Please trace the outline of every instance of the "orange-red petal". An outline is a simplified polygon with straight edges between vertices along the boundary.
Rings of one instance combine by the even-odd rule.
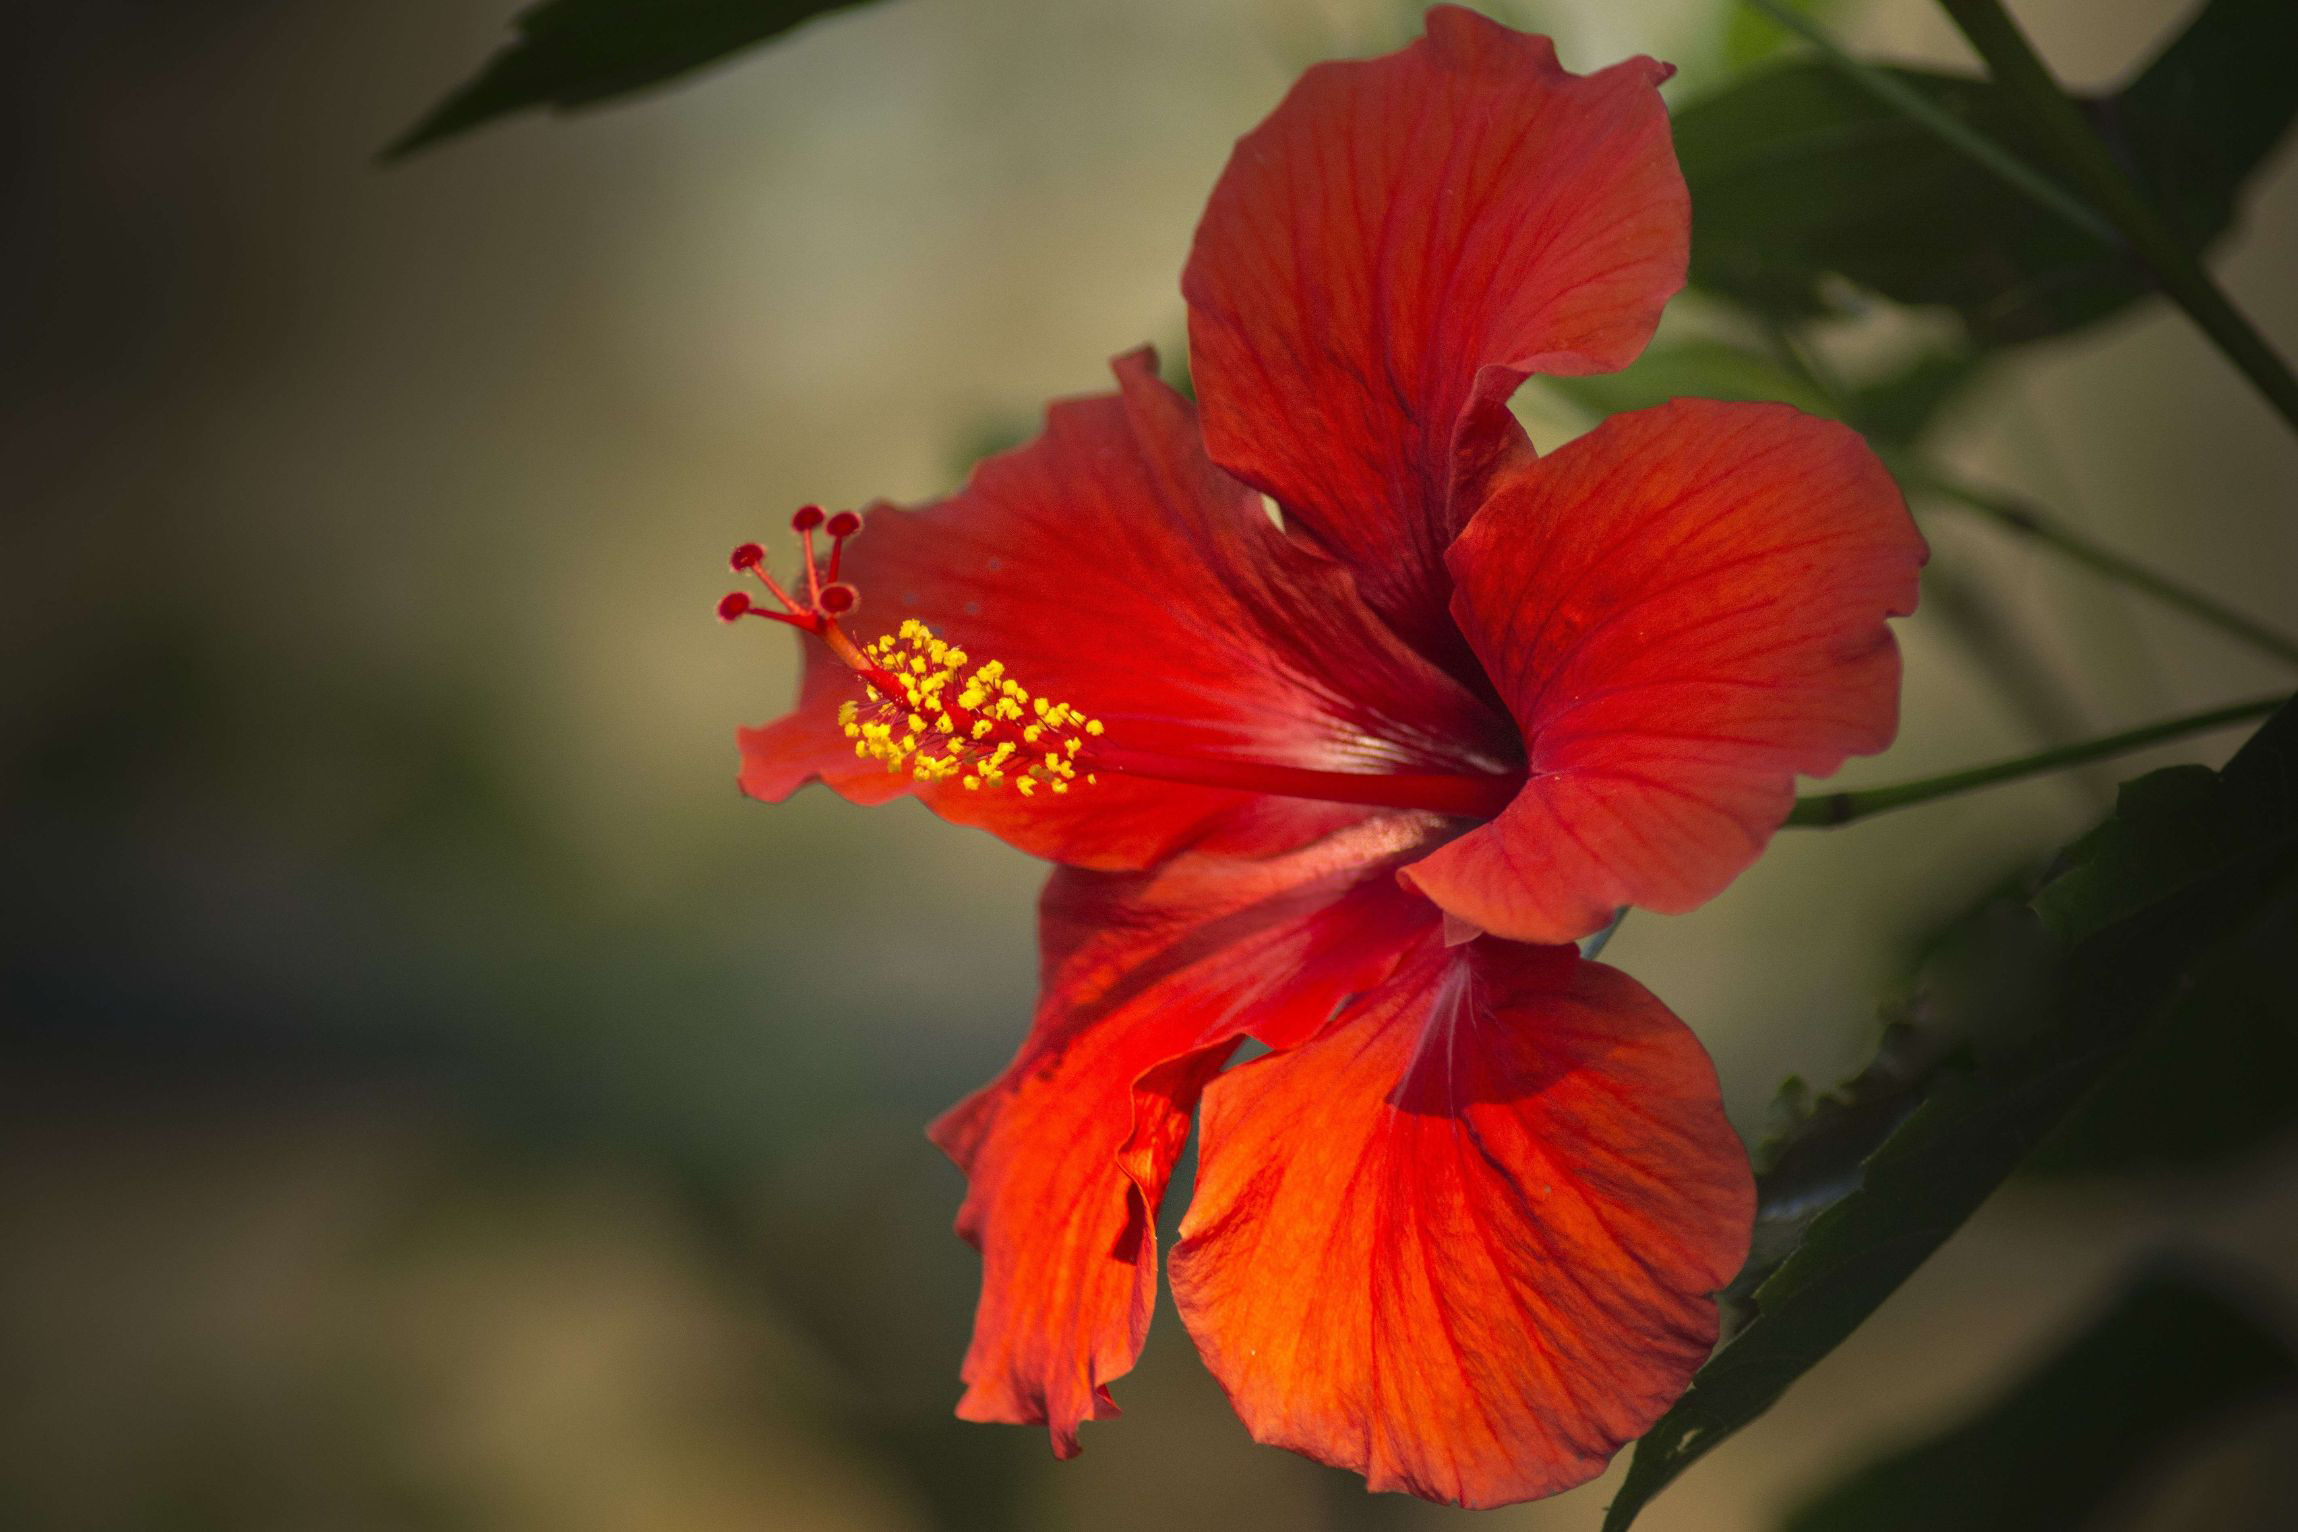
[[[1668,1405],[1712,1347],[1717,1325],[1712,1297],[1743,1261],[1753,1216],[1752,1175],[1721,1108],[1712,1067],[1691,1033],[1634,980],[1563,948],[1529,948],[1485,939],[1461,949],[1430,945],[1309,1045],[1232,1069],[1205,1092],[1198,1183],[1171,1266],[1181,1317],[1254,1437],[1366,1475],[1369,1485],[1478,1508],[1536,1497],[1585,1481]]]
[[[1881,751],[1895,734],[1901,665],[1886,618],[1913,611],[1925,548],[1892,481],[1855,432],[1782,406],[1684,400],[1608,420],[1591,433],[1503,478],[1450,552],[1456,618],[1522,730],[1532,776],[1502,815],[1417,862],[1405,876],[1455,916],[1487,931],[1522,941],[1566,942],[1601,928],[1620,905],[1681,913],[1711,898],[1758,855],[1791,806],[1796,775],[1828,775],[1849,755]]]
[[[957,495],[915,511],[877,507],[846,552],[841,575],[862,593],[849,628],[867,639],[914,616],[979,662],[996,659],[1036,695],[1068,703],[1106,724],[1108,742],[1134,751],[1249,760],[1326,771],[1444,772],[1490,766],[1514,741],[1505,721],[1389,633],[1358,599],[1345,569],[1273,528],[1256,494],[1209,463],[1189,403],[1158,380],[1146,350],[1118,360],[1119,393],[1055,403],[1037,441],[985,461]],[[1062,795],[965,790],[957,779],[921,786],[857,756],[837,725],[838,704],[862,696],[857,680],[810,639],[801,696],[792,714],[740,736],[744,791],[775,802],[817,777],[853,800],[876,803],[912,790],[945,818],[986,828],[1034,855],[1100,868],[1144,867],[1183,848],[1260,855],[1296,847],[1364,815],[1362,808],[1110,776]]]
[[[1042,901],[1043,993],[1032,1034],[1002,1077],[939,1120],[931,1134],[970,1178],[958,1229],[983,1252],[983,1281],[959,1414],[967,1419],[1046,1424],[1060,1456],[1074,1453],[1078,1423],[1116,1413],[1106,1385],[1133,1365],[1149,1325],[1156,1271],[1154,1216],[1200,1089],[1246,1034],[1285,1047],[1320,1028],[1343,996],[1379,980],[1435,921],[1434,909],[1398,886],[1391,872],[1431,828],[1413,815],[1368,820],[1297,854],[1261,862],[1189,854],[1146,874],[1057,870]]]
[[[1685,274],[1690,210],[1658,88],[1670,69],[1640,57],[1583,78],[1561,69],[1549,39],[1517,33],[1469,11],[1443,5],[1428,12],[1426,38],[1381,59],[1321,64],[1306,73],[1268,120],[1240,141],[1202,220],[1182,283],[1190,308],[1191,363],[1212,458],[1265,492],[1353,565],[1375,608],[1432,653],[1452,654],[1458,641],[1445,627],[1444,547],[1475,504],[1474,484],[1496,464],[1527,452],[1504,402],[1526,375],[1616,371],[1639,353]]]

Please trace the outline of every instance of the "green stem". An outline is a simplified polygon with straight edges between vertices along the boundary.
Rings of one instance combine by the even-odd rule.
[[[1976,512],[2009,531],[2042,544],[2097,573],[2139,591],[2285,663],[2298,664],[2298,639],[2238,612],[2213,597],[2174,580],[2070,530],[2040,508],[2027,501],[1931,473],[1918,465],[1897,461],[1892,464],[1894,474],[1910,489],[1927,492]]]
[[[2294,429],[2298,429],[2298,377],[2224,294],[2184,241],[2129,178],[2072,97],[2064,90],[1999,0],[1939,0],[1989,68],[1996,82],[2025,109],[2031,122],[2057,153],[2062,171],[2073,179],[2076,189],[2107,219],[2161,286]]]
[[[1799,797],[1785,824],[1797,827],[1834,827],[1881,812],[2049,772],[2142,748],[2148,745],[2263,717],[2290,700],[2285,693],[2157,723],[2136,729],[2011,760],[1895,785]]]
[[[2107,244],[2120,243],[2112,227],[2090,207],[1998,143],[1931,101],[1888,71],[1859,59],[1842,49],[1825,30],[1778,0],[1746,0],[1747,4],[1811,44],[1826,61],[1872,95],[1919,124],[2072,225]]]

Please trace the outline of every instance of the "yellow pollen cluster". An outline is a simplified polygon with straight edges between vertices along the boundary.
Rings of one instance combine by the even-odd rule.
[[[1043,788],[1058,796],[1097,777],[1079,772],[1076,762],[1088,738],[1104,733],[1104,725],[1067,704],[1035,696],[1007,675],[1003,664],[993,659],[969,670],[971,656],[935,636],[924,623],[910,618],[897,631],[866,646],[861,652],[900,692],[892,696],[876,684],[866,684],[867,705],[848,701],[840,707],[839,720],[857,755],[925,783],[956,778],[967,791],[1008,786],[1027,798]]]

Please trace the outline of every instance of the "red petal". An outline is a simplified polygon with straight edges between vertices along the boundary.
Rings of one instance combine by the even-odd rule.
[[[1453,612],[1522,730],[1533,777],[1498,819],[1439,849],[1406,876],[1454,915],[1494,933],[1525,941],[1567,941],[1597,930],[1624,904],[1680,913],[1710,899],[1757,856],[1792,805],[1794,776],[1830,774],[1849,755],[1881,751],[1896,733],[1900,666],[1886,617],[1912,612],[1925,551],[1893,482],[1854,432],[1781,406],[1685,400],[1616,418],[1500,483],[1448,556],[1458,585]]]
[[[1182,281],[1207,445],[1215,461],[1277,498],[1289,513],[1354,564],[1373,604],[1407,635],[1440,654],[1458,645],[1445,626],[1443,549],[1476,502],[1472,482],[1499,461],[1528,452],[1504,402],[1526,375],[1616,371],[1643,349],[1668,298],[1683,286],[1690,210],[1658,90],[1670,68],[1641,57],[1583,78],[1561,69],[1548,39],[1519,34],[1463,9],[1430,10],[1425,39],[1382,59],[1321,65],[1307,72],[1270,118],[1240,142],[1209,203]]]
[[[1617,1446],[1641,1433],[1682,1389],[1717,1335],[1712,1293],[1733,1277],[1747,1250],[1755,1196],[1745,1155],[1724,1118],[1710,1062],[1688,1030],[1631,978],[1562,949],[1484,941],[1462,951],[1433,945],[1309,1045],[1231,1070],[1206,1091],[1197,1188],[1173,1258],[1171,1282],[1183,1321],[1255,1437],[1364,1474],[1369,1485],[1479,1508],[1555,1493],[1597,1474]]]
[[[915,512],[878,508],[848,550],[842,575],[861,590],[860,635],[892,630],[913,615],[980,660],[997,659],[1036,694],[1075,705],[1107,724],[1109,742],[1139,751],[1242,758],[1321,770],[1426,771],[1476,769],[1475,741],[1509,736],[1505,722],[1389,634],[1358,600],[1345,569],[1273,529],[1256,495],[1209,463],[1189,404],[1155,378],[1153,355],[1143,350],[1115,364],[1122,392],[1055,404],[1041,439],[983,463],[960,494]],[[1098,867],[1144,867],[1182,847],[1255,854],[1292,848],[1362,815],[1361,809],[1107,776],[1062,797],[965,790],[953,780],[915,790],[938,814],[987,828],[1033,854]],[[910,781],[856,756],[835,721],[839,703],[860,698],[859,683],[818,644],[808,641],[806,678],[794,713],[742,737],[744,790],[776,802],[816,776],[855,801],[878,802],[913,789]]]
[[[972,1420],[1046,1423],[1060,1456],[1075,1453],[1077,1424],[1116,1413],[1105,1385],[1131,1368],[1147,1331],[1155,1285],[1154,1217],[1198,1092],[1246,1033],[1285,1047],[1323,1025],[1342,996],[1380,980],[1436,918],[1432,908],[1397,885],[1391,871],[1433,828],[1413,815],[1367,821],[1298,854],[1259,863],[1194,854],[1142,875],[1057,870],[1042,901],[1043,992],[1032,1035],[1002,1077],[939,1120],[931,1134],[970,1177],[958,1228],[984,1255],[983,1285],[958,1414]]]

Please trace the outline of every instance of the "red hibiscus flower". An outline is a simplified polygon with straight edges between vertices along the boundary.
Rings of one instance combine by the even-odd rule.
[[[1545,41],[1445,7],[1401,53],[1315,68],[1238,148],[1214,192],[1183,278],[1198,406],[1160,383],[1146,351],[1118,360],[1116,392],[1055,404],[1037,441],[988,461],[947,501],[859,518],[804,511],[805,581],[773,586],[779,611],[728,600],[813,634],[797,709],[741,739],[745,791],[775,802],[816,778],[858,802],[907,795],[1058,863],[1042,899],[1042,993],[1031,1033],[1007,1072],[932,1129],[971,1181],[958,1226],[985,1260],[961,1416],[1046,1425],[1064,1457],[1138,1355],[1153,1306],[1156,1208],[1201,1100],[1201,1166],[1170,1274],[1182,1320],[1254,1435],[1425,1497],[1483,1507],[1581,1483],[1668,1405],[1715,1340],[1714,1293],[1742,1263],[1752,1220],[1752,1180],[1702,1047],[1640,984],[1572,947],[1626,906],[1688,911],[1750,864],[1790,808],[1794,780],[1886,746],[1895,731],[1899,664],[1885,618],[1912,611],[1924,549],[1890,480],[1851,431],[1780,406],[1682,401],[1618,418],[1539,458],[1505,406],[1525,376],[1616,370],[1638,353],[1685,272],[1690,214],[1651,60],[1575,77]],[[1270,1052],[1223,1072],[1246,1038]]]

